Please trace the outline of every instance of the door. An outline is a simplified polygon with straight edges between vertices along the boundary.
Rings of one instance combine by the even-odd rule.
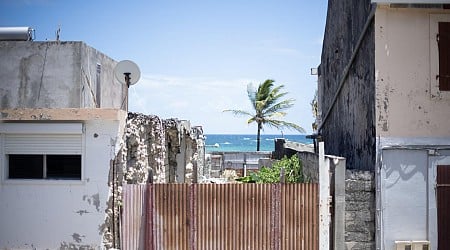
[[[450,238],[447,236],[450,235],[450,216],[449,212],[450,206],[450,156],[449,151],[441,151],[438,156],[431,156],[430,159],[429,188],[429,238],[432,249],[447,249],[450,244]]]
[[[450,215],[449,211],[450,207],[450,165],[437,165],[436,188],[437,217],[438,237],[438,249],[444,249],[446,245],[447,247],[450,246],[450,237],[448,237],[450,234]]]

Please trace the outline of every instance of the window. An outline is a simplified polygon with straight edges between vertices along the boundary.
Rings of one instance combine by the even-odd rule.
[[[439,85],[439,91],[450,91],[450,22],[438,22],[438,33],[437,37],[439,56],[439,73],[438,77]]]
[[[82,146],[83,142],[82,131],[82,124],[64,123],[60,124],[46,123],[39,124],[21,123],[0,124],[0,145],[3,145],[3,157],[0,157],[5,165],[3,174],[4,178],[13,180],[22,179],[31,179],[35,180],[39,179],[62,180],[82,180]]]
[[[432,99],[450,99],[450,14],[431,14],[430,17],[430,82],[430,93]]]
[[[20,155],[12,154],[8,156],[8,179],[56,179],[79,180],[81,179],[81,155]]]

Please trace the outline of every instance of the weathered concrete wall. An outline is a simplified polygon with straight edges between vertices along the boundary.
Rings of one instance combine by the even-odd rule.
[[[105,212],[109,195],[108,174],[110,163],[118,149],[117,143],[122,136],[125,118],[125,114],[120,115],[121,111],[117,111],[116,120],[99,120],[78,121],[83,124],[83,128],[82,180],[77,181],[71,180],[32,180],[8,179],[6,175],[6,157],[0,147],[0,203],[0,248],[13,249],[101,249],[102,236],[104,232]],[[0,134],[0,146],[2,145],[2,134]],[[97,110],[97,115],[101,115],[101,111]],[[62,121],[53,119],[53,123]],[[5,123],[0,123],[0,127]]]
[[[305,178],[306,181],[313,183],[318,183],[319,181],[319,161],[318,154],[312,152],[306,151],[299,151],[301,152],[297,152],[297,157],[301,160],[303,169],[303,174]]]
[[[126,110],[126,108],[121,106],[127,92],[127,88],[114,79],[113,70],[116,62],[103,54],[81,42],[42,42],[20,41],[0,41],[0,109],[23,108],[120,108]],[[99,73],[97,73],[98,64],[100,66]],[[98,106],[95,102],[100,102]]]
[[[80,48],[81,59],[78,71],[81,78],[81,107],[104,108],[117,108],[127,110],[127,99],[128,88],[125,84],[121,84],[117,79],[115,79],[113,70],[117,62],[95,49],[86,45],[85,43],[81,43]]]
[[[362,34],[364,25],[369,15],[371,8],[371,0],[355,0],[347,1],[329,0],[326,26],[321,61],[319,69],[319,99],[322,112],[323,125],[319,131],[324,139],[326,154],[341,156],[347,158],[347,167],[351,169],[373,170],[375,163],[375,97],[374,34],[373,21],[369,27],[363,38],[362,44],[351,67],[329,116],[326,120],[324,116],[333,104],[333,99],[338,89],[345,68],[349,62],[358,40]]]
[[[377,136],[416,137],[427,137],[450,136],[450,91],[439,91],[438,65],[439,61],[436,37],[438,32],[438,22],[450,22],[450,10],[406,8],[401,9],[384,6],[378,6],[376,14],[375,37],[376,45],[375,49],[376,85],[376,116]]]
[[[375,182],[374,173],[369,171],[347,170],[346,174],[345,187],[345,241],[346,249],[351,250],[362,250],[375,249]]]

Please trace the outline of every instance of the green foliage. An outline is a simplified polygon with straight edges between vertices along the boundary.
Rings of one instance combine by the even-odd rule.
[[[248,97],[252,105],[253,111],[228,109],[223,112],[230,112],[238,116],[245,116],[249,118],[247,121],[248,124],[253,123],[257,123],[257,151],[260,151],[260,133],[264,126],[280,129],[280,130],[286,128],[295,130],[302,133],[306,131],[299,125],[282,120],[287,115],[286,111],[293,106],[295,100],[291,98],[285,100],[284,97],[289,93],[285,92],[282,92],[284,85],[275,86],[273,79],[267,79],[256,88],[250,83],[247,87],[247,91]]]
[[[270,167],[262,167],[258,172],[250,174],[251,175],[235,179],[238,181],[246,183],[280,183],[280,175],[283,168],[285,175],[285,183],[301,183],[305,182],[303,175],[301,162],[296,155],[294,155],[290,158],[284,156],[282,160],[276,162]]]

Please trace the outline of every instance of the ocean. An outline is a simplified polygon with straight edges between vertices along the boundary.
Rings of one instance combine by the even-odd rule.
[[[247,152],[256,151],[256,135],[229,134],[206,134],[206,152],[220,151],[231,152],[235,151],[243,152]],[[273,151],[275,148],[274,140],[277,138],[283,138],[288,141],[299,142],[299,143],[310,144],[314,142],[310,139],[307,139],[305,135],[271,135],[261,134],[260,151]]]

